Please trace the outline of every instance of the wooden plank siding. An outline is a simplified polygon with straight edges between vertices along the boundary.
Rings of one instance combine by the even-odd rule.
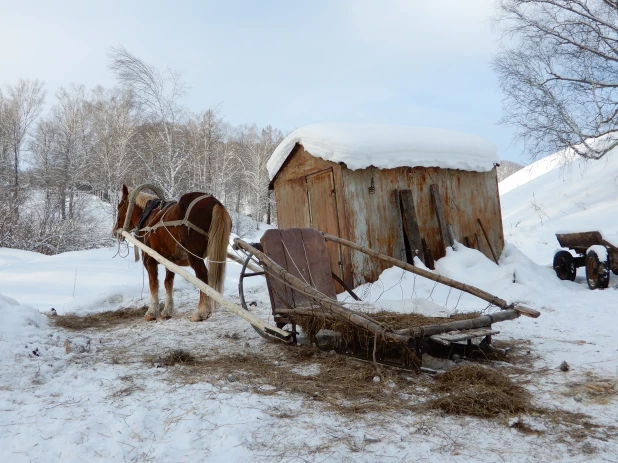
[[[479,237],[480,249],[488,258],[493,259],[478,224],[478,218],[482,221],[497,257],[502,253],[504,241],[496,172],[495,168],[488,172],[472,172],[450,169],[407,167],[380,170],[370,168],[353,171],[342,165],[318,158],[305,151],[301,145],[297,144],[271,184],[275,191],[279,228],[300,228],[313,227],[325,232],[316,218],[311,224],[307,178],[317,173],[331,169],[334,185],[339,236],[401,260],[406,261],[404,237],[401,213],[395,190],[411,190],[421,238],[425,239],[434,259],[443,257],[445,252],[430,192],[430,185],[435,184],[439,186],[445,221],[453,227],[455,238],[461,243],[467,235],[472,245],[476,245],[475,235]],[[328,251],[341,253],[344,282],[352,286],[376,280],[387,265],[365,255],[344,247]],[[339,256],[330,256],[334,273],[340,273]],[[375,194],[368,194],[373,174]]]
[[[307,178],[320,172],[331,169],[335,187],[336,209],[337,221],[339,226],[337,236],[348,239],[348,223],[345,216],[344,200],[343,195],[337,192],[343,192],[342,175],[342,167],[338,164],[314,157],[304,150],[303,145],[297,145],[293,150],[271,184],[275,192],[278,225],[279,229],[290,228],[312,228],[309,204]],[[349,248],[331,243],[326,244],[335,253],[340,253],[342,265],[338,265],[339,259],[331,255],[331,261],[336,263],[333,269],[349,286],[353,284],[352,275],[351,252]],[[324,227],[315,226],[314,228],[325,231]],[[341,266],[344,270],[341,276]],[[341,250],[336,251],[335,246]],[[341,289],[337,283],[337,288]]]
[[[337,236],[341,236],[336,199],[337,198],[332,167],[314,174],[309,175],[305,177],[306,181],[311,227],[324,232]],[[328,253],[332,270],[342,280],[344,276],[343,269],[342,245],[332,242],[327,242],[326,246]],[[341,292],[345,290],[341,285],[337,284],[337,291]]]

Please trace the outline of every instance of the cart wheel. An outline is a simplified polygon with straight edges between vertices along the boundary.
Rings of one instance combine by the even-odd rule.
[[[245,299],[244,292],[244,279],[250,277],[261,275],[264,275],[264,272],[256,273],[247,273],[247,267],[252,260],[255,264],[259,265],[259,261],[253,258],[253,254],[249,254],[246,259],[241,270],[238,287],[239,289],[239,297],[241,305],[247,312],[249,309]],[[280,339],[261,330],[254,326],[253,327],[260,336],[269,341],[280,341]],[[282,323],[277,323],[276,326],[281,329],[286,325]]]
[[[576,269],[573,256],[572,257],[571,253],[565,250],[561,250],[555,254],[553,262],[553,266],[557,276],[562,280],[567,280],[574,281],[576,274]]]
[[[609,285],[609,263],[607,260],[602,262],[594,250],[589,250],[586,256],[586,276],[589,288],[592,290],[599,288],[607,288]]]

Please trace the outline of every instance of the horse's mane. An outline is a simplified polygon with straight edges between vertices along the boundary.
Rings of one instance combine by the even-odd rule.
[[[135,203],[138,207],[145,208],[148,201],[158,198],[154,195],[142,192],[139,192],[135,200]]]

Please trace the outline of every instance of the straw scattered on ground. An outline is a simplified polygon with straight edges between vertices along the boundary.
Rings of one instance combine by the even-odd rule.
[[[74,314],[59,315],[50,318],[57,327],[71,330],[100,329],[104,329],[111,328],[118,325],[124,325],[129,321],[142,319],[148,307],[144,306],[139,308],[124,308],[113,311],[108,311],[81,316]]]
[[[169,370],[171,380],[192,384],[201,382],[207,379],[235,389],[248,390],[263,395],[271,395],[283,392],[299,394],[309,400],[320,402],[343,413],[359,413],[413,408],[416,404],[409,399],[423,381],[416,382],[411,380],[418,375],[409,371],[390,369],[384,371],[382,377],[378,376],[373,365],[356,359],[324,352],[312,346],[294,347],[280,346],[284,354],[274,360],[261,354],[247,353],[195,359],[190,353],[180,350],[171,351],[161,356],[147,356],[144,361],[156,367],[177,367]]]
[[[501,415],[511,416],[520,414],[532,410],[531,395],[521,386],[515,383],[501,370],[493,369],[478,365],[468,364],[454,369],[438,376],[431,386],[432,391],[441,395],[427,403],[430,408],[437,409],[449,414],[474,416],[479,417],[495,417]]]

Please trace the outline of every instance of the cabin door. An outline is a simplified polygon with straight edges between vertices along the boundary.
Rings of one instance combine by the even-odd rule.
[[[332,167],[328,169],[308,176],[306,176],[310,223],[313,228],[336,236],[340,236],[338,217],[336,194]],[[328,251],[332,271],[343,280],[343,266],[341,245],[327,241],[326,246]],[[343,288],[337,283],[334,283],[338,292],[342,292]]]

